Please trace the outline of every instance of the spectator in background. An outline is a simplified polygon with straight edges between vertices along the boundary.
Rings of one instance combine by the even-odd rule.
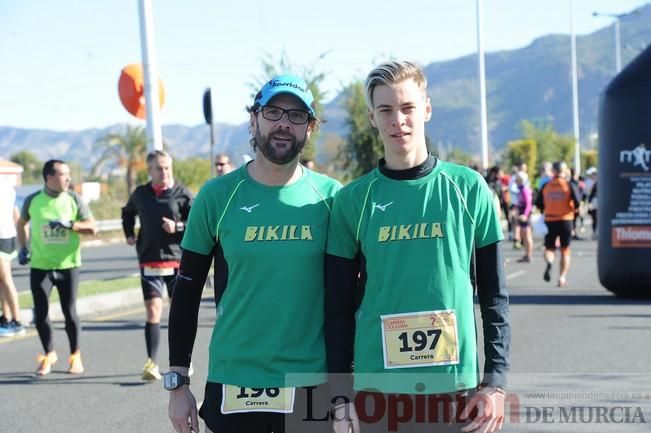
[[[221,153],[215,157],[215,162],[214,162],[216,170],[216,176],[219,177],[229,173],[234,169],[229,156],[225,154]]]
[[[11,337],[25,334],[25,329],[20,320],[20,312],[17,293],[12,276],[11,260],[16,257],[16,223],[19,217],[19,213],[15,203],[16,193],[14,187],[0,178],[0,301],[2,305],[2,316],[0,316],[0,337]]]
[[[127,243],[136,246],[140,270],[142,288],[146,312],[145,336],[147,359],[142,371],[142,380],[159,380],[161,375],[156,361],[160,339],[160,323],[163,307],[162,299],[165,288],[170,299],[178,270],[181,256],[181,242],[193,199],[192,193],[183,185],[174,181],[172,157],[166,152],[158,150],[147,154],[147,168],[151,181],[144,185],[138,186],[131,195],[126,205],[122,209],[122,224]],[[135,216],[140,218],[140,229],[136,239],[135,230]]]
[[[520,234],[524,250],[524,256],[517,261],[523,263],[527,263],[531,262],[533,250],[533,238],[531,224],[530,225],[532,206],[532,192],[528,180],[528,176],[526,172],[520,171],[516,175],[516,184],[519,190],[517,197],[516,210],[517,208],[517,217]]]
[[[70,374],[81,374],[84,370],[80,352],[79,339],[81,328],[79,318],[76,311],[76,301],[79,283],[79,269],[81,265],[81,247],[80,234],[96,234],[97,230],[95,221],[90,210],[79,195],[69,189],[71,179],[69,166],[63,160],[49,160],[43,166],[42,173],[45,184],[43,189],[28,196],[25,200],[17,226],[17,236],[19,249],[19,263],[24,266],[31,261],[30,284],[34,302],[34,320],[45,354],[38,356],[39,364],[36,375],[48,375],[58,358],[53,348],[52,334],[53,330],[49,318],[49,297],[53,287],[57,286],[71,353],[68,361]]]
[[[540,175],[537,185],[537,190],[540,191],[545,184],[553,178],[552,163],[548,161],[546,161],[541,164]]]

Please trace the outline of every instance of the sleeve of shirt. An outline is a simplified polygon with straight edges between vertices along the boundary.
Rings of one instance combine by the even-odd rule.
[[[541,187],[539,190],[536,196],[535,206],[538,208],[540,212],[544,212],[544,198],[543,193],[544,189],[547,184],[547,183]]]
[[[327,247],[327,253],[331,255],[349,259],[353,259],[357,254],[359,246],[356,237],[356,228],[351,215],[351,206],[346,205],[345,190],[336,195],[333,202],[329,225]]]
[[[478,249],[503,239],[503,235],[499,217],[494,206],[490,189],[484,179],[478,175],[477,181],[470,196],[474,199],[474,203],[471,203],[475,225],[475,244]]]
[[[190,190],[186,188],[185,191],[185,198],[186,200],[181,210],[181,221],[186,222],[188,220],[191,207],[194,201],[194,196]]]
[[[20,216],[23,221],[27,222],[31,219],[29,213],[29,209],[31,205],[33,198],[40,192],[36,192],[27,196],[23,203]]]
[[[477,286],[477,292],[482,320],[482,325],[484,336],[484,351],[485,363],[482,384],[496,387],[505,388],[507,383],[507,374],[510,365],[511,325],[508,294],[504,269],[501,242],[497,242],[476,250]]]
[[[75,192],[71,191],[69,192],[75,201],[78,210],[77,217],[77,221],[85,221],[91,219],[93,216],[91,211],[89,207],[83,200],[81,196]]]
[[[577,209],[578,211],[580,204],[580,194],[577,185],[570,183],[571,198],[574,204],[576,210]]]
[[[209,255],[215,246],[217,239],[217,224],[219,220],[217,213],[216,199],[210,197],[209,190],[202,188],[190,208],[189,215],[181,245],[183,249],[191,251],[198,254]]]
[[[135,237],[135,233],[134,229],[135,225],[135,219],[137,212],[135,205],[135,196],[136,192],[134,191],[130,196],[125,206],[122,208],[121,213],[122,225],[124,233],[127,238],[131,237]]]
[[[352,401],[352,372],[355,325],[355,292],[359,270],[359,261],[326,254],[326,269],[325,280],[326,285],[325,304],[325,333],[327,366],[329,375],[328,382],[332,398],[344,397]]]
[[[184,250],[181,257],[180,265],[173,292],[168,324],[169,361],[171,366],[189,367],[198,326],[198,318],[202,292],[212,261],[212,255],[197,254]]]

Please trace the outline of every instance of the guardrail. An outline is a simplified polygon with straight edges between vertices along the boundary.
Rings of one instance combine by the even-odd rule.
[[[97,220],[97,227],[99,232],[114,231],[118,230],[121,231],[122,229],[122,219],[112,219],[110,220]],[[136,218],[136,228],[140,227],[139,226],[139,222]]]

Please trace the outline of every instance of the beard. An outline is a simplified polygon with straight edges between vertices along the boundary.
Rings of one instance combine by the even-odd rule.
[[[296,159],[305,146],[307,133],[301,140],[289,133],[274,132],[267,135],[263,135],[257,130],[254,139],[254,143],[268,160],[279,165],[285,165]],[[282,138],[286,140],[285,145],[271,144],[273,138]]]

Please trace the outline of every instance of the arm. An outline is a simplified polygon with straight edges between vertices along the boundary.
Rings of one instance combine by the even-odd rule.
[[[532,191],[529,187],[525,187],[523,193],[525,201],[525,208],[523,214],[523,215],[527,220],[529,218],[532,211],[533,206],[532,201]]]
[[[135,206],[135,202],[134,198],[135,192],[129,197],[128,201],[121,211],[122,226],[124,234],[128,244],[131,245],[135,244],[135,218],[137,214],[137,210]]]
[[[353,387],[352,378],[354,350],[356,292],[359,272],[359,260],[345,258],[333,255],[326,254],[326,266],[325,325],[326,351],[328,374],[328,383],[334,410],[334,418],[333,429],[335,433],[348,433],[351,426],[353,433],[359,433],[359,425],[353,402]]]
[[[543,193],[544,189],[547,184],[547,182],[538,192],[536,198],[535,204],[536,206],[540,211],[542,214],[544,211],[544,206]]]
[[[484,336],[484,352],[485,356],[484,375],[480,389],[471,399],[461,415],[463,419],[467,418],[475,407],[479,410],[477,417],[467,426],[461,430],[465,432],[483,431],[488,432],[498,431],[502,427],[504,418],[504,394],[502,390],[506,385],[506,377],[509,367],[511,332],[508,298],[501,246],[501,242],[497,242],[476,250],[478,298],[480,306]]]
[[[91,216],[90,218],[83,220],[73,222],[72,230],[81,234],[94,235],[98,232],[96,223],[95,218]]]
[[[355,310],[355,292],[359,270],[358,261],[337,256],[326,254],[326,262],[325,326],[326,350],[328,372],[333,374],[329,383],[331,390],[331,397],[345,397],[350,398],[352,394],[352,372],[355,320],[354,316]]]
[[[168,325],[169,329],[168,337],[169,349],[170,371],[175,371],[187,377],[197,331],[199,310],[203,288],[212,262],[212,256],[200,254],[187,250],[183,250],[179,269],[173,293]],[[184,385],[170,393],[168,409],[168,415],[175,430],[179,433],[199,432],[199,428],[196,401],[188,386]]]
[[[580,194],[578,188],[575,184],[571,183],[568,184],[570,185],[571,197],[572,201],[574,204],[575,211],[579,212],[578,211],[580,206]]]
[[[29,240],[28,225],[28,221],[26,221],[20,216],[16,224],[18,245],[19,249],[26,248]]]

